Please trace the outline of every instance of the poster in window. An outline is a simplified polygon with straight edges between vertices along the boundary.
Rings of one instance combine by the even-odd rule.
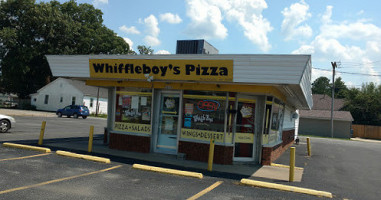
[[[141,106],[146,106],[147,104],[147,97],[140,97],[140,102]]]
[[[186,103],[185,106],[185,110],[184,108],[185,114],[185,115],[191,117],[193,115],[194,105],[191,103]]]
[[[189,128],[191,127],[192,123],[192,118],[185,118],[184,121],[184,127]]]
[[[139,96],[132,96],[131,104],[131,108],[134,109],[139,109]]]
[[[122,97],[122,103],[123,101],[122,106],[124,108],[129,108],[131,105],[131,96],[125,95],[123,96]]]
[[[150,107],[143,107],[142,110],[142,120],[145,121],[150,121],[151,116],[150,115]]]

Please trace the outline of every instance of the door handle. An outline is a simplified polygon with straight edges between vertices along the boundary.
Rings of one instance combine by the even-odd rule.
[[[176,139],[178,138],[174,136],[173,136],[167,138]]]

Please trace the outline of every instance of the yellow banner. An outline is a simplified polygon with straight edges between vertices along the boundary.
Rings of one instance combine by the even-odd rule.
[[[233,60],[172,60],[150,59],[89,59],[90,77],[93,78],[109,78],[132,79],[139,79],[152,81],[157,80],[181,80],[204,81],[213,81],[232,82],[233,78]]]
[[[119,122],[115,122],[114,126],[114,130],[117,131],[129,132],[138,133],[151,134],[151,125],[147,124],[139,124],[129,123]]]
[[[224,141],[224,133],[222,132],[207,131],[203,130],[189,129],[183,129],[185,128],[181,129],[181,138],[192,139],[206,141],[210,141],[211,138],[215,138],[215,142],[223,143]]]

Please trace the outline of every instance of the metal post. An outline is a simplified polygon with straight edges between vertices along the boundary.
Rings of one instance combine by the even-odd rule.
[[[310,139],[311,138],[307,137],[307,146],[308,156],[311,156],[311,148]]]
[[[206,170],[211,171],[212,171],[213,161],[214,154],[214,150],[215,142],[213,138],[210,141],[209,155],[208,162],[208,169]]]
[[[40,133],[38,144],[39,145],[41,146],[43,143],[43,139],[46,125],[46,121],[42,121],[42,123]]]
[[[94,126],[90,126],[89,140],[88,147],[88,152],[92,152],[93,138]]]
[[[290,159],[289,174],[289,182],[293,182],[294,180],[295,164],[295,147],[291,147],[290,150]]]

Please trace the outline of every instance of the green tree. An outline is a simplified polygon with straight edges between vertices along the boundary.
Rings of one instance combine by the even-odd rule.
[[[350,111],[354,119],[354,123],[359,124],[377,125],[381,125],[381,86],[376,86],[373,82],[368,84],[363,84],[361,89],[354,88],[350,88],[347,92],[345,102],[344,110]]]
[[[153,54],[154,50],[153,49],[152,50],[150,46],[148,47],[144,45],[138,45],[137,47],[140,54],[150,55]]]
[[[315,94],[323,94],[330,95],[331,94],[330,90],[331,92],[330,80],[326,77],[320,76],[322,77],[317,78],[312,84],[312,93]]]
[[[0,7],[0,63],[2,74],[0,84],[4,92],[13,92],[18,94],[22,98],[34,92],[49,82],[52,76],[45,55],[52,54],[127,54],[131,53],[129,46],[122,38],[117,36],[114,32],[103,25],[102,12],[89,4],[78,4],[73,0],[66,2],[62,4],[57,1],[52,1],[48,3],[37,3],[33,0],[10,0],[1,2]]]
[[[348,89],[346,85],[345,86],[345,82],[342,81],[341,77],[338,77],[335,81],[334,86],[335,84],[335,98],[345,98],[348,91]],[[331,94],[330,96],[332,96]]]

